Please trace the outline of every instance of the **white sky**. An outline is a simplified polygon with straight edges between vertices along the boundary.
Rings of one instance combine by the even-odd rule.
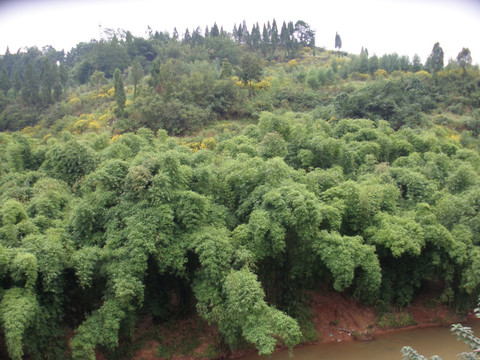
[[[439,42],[445,53],[445,65],[450,58],[455,58],[464,46],[471,50],[474,63],[480,63],[480,0],[306,0],[300,1],[284,0],[238,0],[234,2],[223,0],[61,0],[0,0],[0,54],[4,54],[8,45],[12,53],[23,47],[51,45],[58,50],[63,49],[67,52],[79,42],[100,38],[99,27],[130,30],[135,36],[144,36],[148,25],[154,30],[172,32],[175,26],[182,36],[187,26],[190,30],[200,26],[202,30],[208,25],[209,29],[215,22],[230,33],[234,25],[246,20],[249,30],[256,21],[261,25],[275,18],[279,27],[285,21],[305,20],[316,32],[316,44],[333,50],[336,31],[340,34],[343,44],[342,50],[358,54],[362,47],[368,48],[370,54],[381,55],[394,52],[412,57],[418,53],[424,62],[430,53],[435,42]]]

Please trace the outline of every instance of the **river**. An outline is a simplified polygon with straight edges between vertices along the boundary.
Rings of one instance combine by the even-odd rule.
[[[294,356],[293,360],[348,360],[357,359],[380,360],[401,360],[402,356],[400,352],[401,348],[406,345],[410,346],[429,359],[433,355],[438,355],[444,360],[450,360],[457,359],[457,355],[470,349],[462,342],[457,340],[456,336],[452,334],[449,327],[432,327],[428,328],[398,331],[378,336],[375,340],[368,342],[339,342],[327,344],[319,344],[296,349],[293,351]],[[272,355],[269,360],[289,360],[288,351],[282,351]],[[471,327],[477,336],[480,335],[480,320],[465,325]],[[267,358],[257,356],[249,357],[244,360],[258,360]]]

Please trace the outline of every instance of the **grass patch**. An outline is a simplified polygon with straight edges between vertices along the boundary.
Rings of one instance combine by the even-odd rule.
[[[215,345],[209,344],[204,352],[199,354],[197,353],[193,355],[197,358],[217,359],[218,358],[220,353],[216,347]]]
[[[302,336],[302,342],[306,343],[311,342],[317,342],[319,339],[319,337],[313,322],[311,311],[309,307],[303,305],[299,305],[296,310],[296,319],[299,325]]]
[[[170,333],[168,336],[160,337],[160,343],[157,349],[157,356],[161,357],[165,359],[170,359],[177,355],[190,356],[197,358],[204,358],[213,359],[218,358],[221,351],[219,350],[218,341],[213,344],[209,344],[201,351],[200,349],[204,338],[203,336],[205,332],[205,322],[198,320],[193,323],[187,325],[180,329],[175,327],[176,322],[170,322],[166,324],[166,328]]]
[[[194,351],[200,344],[200,338],[198,333],[194,332],[187,335],[183,335],[172,341],[168,343],[166,341],[158,346],[157,355],[163,358],[170,359],[176,354],[181,354],[185,356],[192,355]]]
[[[374,328],[373,327],[369,327],[369,328],[363,331],[353,331],[351,334],[354,340],[361,342],[374,340],[376,338],[375,337],[373,333]]]
[[[383,329],[396,328],[400,328],[415,325],[417,324],[410,313],[402,312],[398,313],[392,312],[387,312],[380,315],[377,321],[378,326]]]

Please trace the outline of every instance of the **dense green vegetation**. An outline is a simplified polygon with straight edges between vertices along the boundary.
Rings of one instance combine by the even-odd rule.
[[[308,291],[331,287],[373,305],[408,304],[426,283],[436,282],[442,289],[442,301],[456,308],[470,306],[480,293],[480,88],[480,73],[465,48],[445,67],[438,43],[426,63],[395,54],[378,57],[365,50],[358,56],[316,48],[314,32],[302,21],[277,28],[276,23],[265,25],[262,34],[257,23],[249,33],[244,24],[230,34],[214,25],[209,31],[186,31],[182,40],[177,34],[155,33],[147,39],[133,37],[129,32],[115,32],[102,41],[79,44],[68,53],[34,48],[0,57],[0,295],[0,330],[12,360],[27,354],[39,359],[94,359],[97,348],[114,360],[120,357],[119,343],[132,337],[136,321],[148,312],[157,321],[196,313],[219,327],[223,343],[234,348],[251,342],[261,354],[270,354],[278,342],[291,348],[305,339],[298,321]]]

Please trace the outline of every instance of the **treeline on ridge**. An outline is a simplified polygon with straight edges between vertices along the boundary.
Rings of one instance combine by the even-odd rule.
[[[253,45],[252,34],[261,31],[257,24],[249,33],[243,25],[230,35],[215,25],[202,35],[200,29],[180,36],[156,33],[145,39],[116,31],[103,40],[79,44],[66,55],[53,49],[34,49],[0,57],[0,232],[0,333],[11,359],[18,360],[26,356],[38,359],[95,359],[95,350],[114,360],[131,355],[136,324],[147,315],[156,323],[196,314],[218,327],[220,338],[215,352],[251,345],[261,354],[271,354],[278,343],[291,348],[309,338],[304,309],[310,291],[335,290],[374,306],[407,305],[432,282],[441,290],[440,300],[457,310],[474,304],[480,292],[480,91],[480,72],[465,53],[445,66],[438,43],[424,66],[395,55],[369,56],[366,49],[358,56],[315,48],[314,32],[303,22],[285,24],[295,52],[282,47],[280,30],[278,47],[267,51]],[[266,25],[266,38],[271,43],[274,26]]]
[[[119,131],[134,130],[144,126],[155,130],[162,128],[171,134],[188,133],[219,119],[258,118],[261,111],[282,108],[295,111],[308,111],[319,109],[323,116],[365,117],[365,112],[386,119],[396,112],[428,112],[440,102],[461,114],[479,106],[478,66],[473,66],[470,51],[466,47],[459,53],[457,59],[444,66],[443,51],[437,42],[424,65],[416,55],[413,59],[393,53],[381,56],[369,55],[366,48],[358,56],[315,48],[315,31],[303,21],[283,23],[279,32],[275,20],[263,26],[263,32],[256,23],[249,32],[244,22],[229,33],[215,24],[203,34],[200,28],[185,32],[181,38],[175,29],[171,37],[167,32],[150,32],[149,38],[135,37],[128,31],[107,29],[103,39],[78,44],[67,53],[47,46],[40,50],[34,47],[0,56],[0,130],[20,130],[28,126],[41,125],[48,128],[55,122],[72,114],[81,115],[80,110],[67,107],[76,101],[77,89],[97,91],[81,104],[95,107],[96,97],[108,96],[114,72],[118,68],[122,73],[123,81],[134,86],[135,92],[125,111],[109,119],[109,123],[116,123]],[[363,82],[392,75],[398,78],[412,73],[424,81],[396,86],[372,87],[366,103],[353,104],[359,111],[331,110],[338,103],[345,102],[344,94],[350,95],[358,86],[342,86],[346,83]],[[403,109],[406,98],[413,101],[409,109]],[[395,120],[397,128],[403,125],[402,121]]]

